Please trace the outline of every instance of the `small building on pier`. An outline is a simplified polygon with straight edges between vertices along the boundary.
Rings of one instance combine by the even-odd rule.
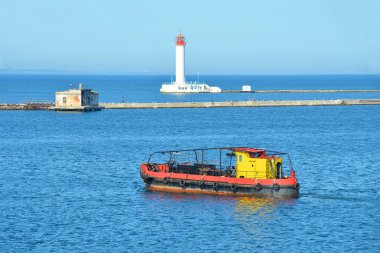
[[[252,90],[251,85],[243,85],[242,88],[242,92],[251,92]]]
[[[78,89],[72,89],[65,91],[56,92],[55,97],[55,105],[52,109],[59,111],[97,111],[103,109],[103,107],[99,106],[98,101],[98,93],[89,89],[84,89],[81,82]]]

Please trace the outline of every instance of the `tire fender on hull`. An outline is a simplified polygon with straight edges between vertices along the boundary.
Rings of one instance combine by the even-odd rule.
[[[262,189],[262,185],[259,183],[258,182],[255,186],[255,188],[257,191],[261,191]]]
[[[180,185],[182,189],[186,189],[186,181],[184,180],[180,180],[179,185]]]
[[[213,185],[213,189],[217,192],[219,191],[219,184],[215,182]]]
[[[273,186],[272,186],[275,191],[279,191],[280,189],[280,185],[278,183],[274,183]]]

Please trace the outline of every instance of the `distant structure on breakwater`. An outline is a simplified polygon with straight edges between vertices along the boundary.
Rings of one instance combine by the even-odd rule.
[[[105,107],[99,106],[98,99],[98,93],[89,89],[83,89],[83,85],[81,82],[79,85],[79,89],[72,89],[65,91],[55,92],[55,106],[50,108],[51,110],[60,111],[99,111]]]
[[[185,45],[186,47],[185,37],[180,33],[176,38],[176,79],[174,82],[167,84],[163,84],[159,92],[166,93],[217,93],[222,91],[219,87],[211,87],[205,83],[191,82],[185,82]]]

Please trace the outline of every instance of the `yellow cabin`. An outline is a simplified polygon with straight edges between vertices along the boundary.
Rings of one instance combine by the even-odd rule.
[[[240,148],[233,150],[236,158],[236,177],[239,178],[269,179],[273,179],[280,178],[282,173],[282,158],[273,156],[266,156],[265,150],[257,149]]]

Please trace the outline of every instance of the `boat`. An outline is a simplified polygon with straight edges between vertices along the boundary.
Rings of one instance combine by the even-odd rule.
[[[144,181],[146,189],[158,191],[181,192],[226,195],[268,197],[299,197],[300,187],[290,157],[287,153],[275,151],[271,151],[260,148],[238,147],[221,147],[217,148],[204,148],[162,151],[155,152],[149,155],[148,161],[140,164],[140,175]],[[285,165],[283,161],[288,161]],[[289,174],[285,174],[288,169]]]

